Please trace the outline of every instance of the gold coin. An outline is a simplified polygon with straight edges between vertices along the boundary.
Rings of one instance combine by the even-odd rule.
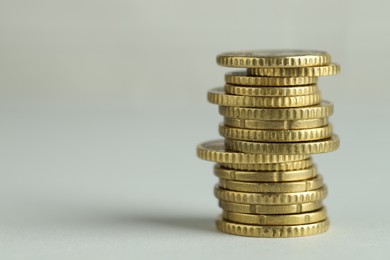
[[[246,96],[230,95],[224,92],[222,87],[211,89],[208,93],[208,101],[211,103],[223,106],[228,106],[251,107],[268,107],[275,108],[298,107],[308,106],[312,105],[319,104],[321,98],[319,93],[308,95],[297,96],[263,97]]]
[[[222,53],[217,56],[217,63],[222,66],[230,67],[245,68],[270,67],[296,67],[317,66],[329,64],[331,62],[331,58],[329,54],[323,51],[309,50],[274,50],[256,50],[246,51],[226,52]]]
[[[272,77],[309,77],[328,76],[335,75],[340,72],[340,66],[337,64],[331,64],[329,65],[316,67],[282,68],[249,68],[247,72],[248,74],[253,76]]]
[[[317,175],[315,178],[307,180],[296,181],[286,182],[250,182],[236,181],[221,179],[219,181],[219,187],[230,190],[244,192],[267,193],[297,192],[300,192],[314,190],[321,188],[323,185],[323,178],[321,175]]]
[[[228,151],[225,149],[224,140],[215,140],[202,143],[197,147],[197,153],[198,157],[204,160],[222,163],[271,163],[291,161],[296,161],[303,160],[309,157],[306,155],[282,155],[252,154]]]
[[[231,221],[236,223],[258,225],[294,225],[314,223],[324,220],[328,217],[327,216],[325,208],[322,208],[316,211],[303,213],[294,214],[278,215],[268,215],[264,214],[260,215],[240,213],[235,212],[223,211],[223,218],[226,220]]]
[[[304,180],[313,178],[317,175],[317,171],[314,165],[308,168],[298,170],[266,171],[244,171],[236,170],[225,168],[218,164],[214,165],[214,174],[219,178],[227,180],[241,181],[254,182],[287,182]]]
[[[230,234],[242,236],[254,237],[277,238],[285,238],[305,236],[309,236],[318,234],[326,232],[329,228],[329,222],[327,219],[316,223],[308,224],[297,225],[275,226],[266,226],[254,225],[240,224],[231,222],[224,220],[221,217],[216,220],[216,226],[219,231]]]
[[[248,75],[246,71],[237,71],[235,72],[230,72],[225,74],[225,79],[226,83],[235,85],[254,86],[288,86],[307,85],[316,84],[318,77],[264,77],[252,76]]]
[[[330,102],[322,100],[322,102],[318,105],[306,107],[294,108],[283,108],[279,109],[265,108],[247,108],[237,107],[219,106],[219,113],[223,116],[231,118],[245,119],[254,120],[291,120],[312,119],[328,117],[333,114],[333,104]]]
[[[256,164],[238,163],[222,163],[221,166],[227,169],[231,169],[249,171],[288,171],[305,169],[312,166],[314,164],[313,163],[310,157],[304,160],[287,162],[273,163],[261,163]]]
[[[217,198],[221,200],[235,203],[250,204],[275,205],[281,205],[298,204],[318,201],[322,200],[326,197],[327,193],[327,189],[325,185],[319,189],[310,191],[297,192],[283,193],[255,193],[232,191],[223,189],[215,185],[214,193]]]
[[[326,118],[305,119],[299,120],[274,121],[272,120],[248,120],[232,118],[224,117],[224,125],[232,127],[248,129],[272,130],[284,130],[305,129],[322,127],[328,125],[328,119]]]
[[[284,205],[265,205],[247,204],[243,204],[227,202],[219,200],[219,205],[223,210],[241,213],[256,214],[290,214],[308,212],[312,211],[317,210],[323,207],[323,205],[321,201],[312,202],[300,204]]]
[[[284,87],[273,87],[269,86],[263,87],[248,87],[236,85],[225,84],[224,89],[225,93],[233,95],[250,96],[270,96],[268,97],[277,96],[301,96],[315,94],[319,92],[317,85],[294,86]]]
[[[332,125],[328,124],[327,126],[316,128],[293,130],[262,130],[246,129],[226,126],[221,123],[219,127],[219,132],[222,137],[239,140],[255,141],[278,142],[297,142],[319,140],[328,138],[332,136]]]
[[[305,142],[293,143],[266,143],[242,141],[231,139],[225,139],[225,146],[230,150],[246,153],[257,154],[297,154],[295,155],[325,153],[335,151],[339,146],[339,139],[337,135],[334,135],[330,138],[318,141]]]

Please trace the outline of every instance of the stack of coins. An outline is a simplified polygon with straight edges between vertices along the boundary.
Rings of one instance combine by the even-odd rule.
[[[219,106],[219,112],[225,119],[219,126],[219,133],[226,139],[202,143],[197,148],[197,154],[202,159],[215,162],[214,173],[220,179],[213,192],[219,200],[219,205],[223,210],[223,214],[216,221],[217,229],[228,234],[258,237],[292,237],[318,234],[326,231],[330,225],[322,200],[327,196],[327,189],[312,160],[311,154],[330,152],[339,148],[339,138],[333,134],[332,125],[328,123],[328,117],[334,112],[332,103],[322,100],[317,84],[318,76],[336,75],[339,71],[339,66],[331,62],[331,58],[328,53],[320,51],[290,50],[266,50],[262,51],[233,52],[223,53],[217,56],[218,65],[247,69],[243,71],[230,72],[225,75],[226,86],[212,89],[208,93],[208,101]]]

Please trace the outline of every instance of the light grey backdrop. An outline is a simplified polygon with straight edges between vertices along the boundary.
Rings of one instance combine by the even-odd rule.
[[[278,257],[327,259],[338,256],[364,258],[377,254],[377,258],[385,258],[390,240],[388,189],[390,179],[387,167],[390,87],[388,83],[390,52],[388,1],[144,1],[90,1],[16,1],[2,0],[0,4],[0,154],[0,258],[5,259],[108,259],[176,259],[267,257]],[[315,160],[331,192],[326,202],[333,228],[324,235],[308,238],[280,240],[252,239],[225,235],[214,231],[213,220],[220,211],[211,190],[216,180],[212,175],[212,164],[198,160],[195,156],[195,147],[198,142],[217,138],[217,126],[220,119],[216,107],[206,103],[206,93],[209,88],[223,84],[223,75],[228,69],[216,66],[215,57],[221,51],[253,49],[259,48],[305,48],[327,50],[343,68],[340,75],[319,80],[323,97],[335,103],[334,126],[342,141],[341,149],[335,153],[316,156]]]

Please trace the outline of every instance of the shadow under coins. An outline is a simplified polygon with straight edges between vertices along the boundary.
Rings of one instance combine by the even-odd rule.
[[[148,227],[157,227],[168,228],[176,230],[187,230],[203,232],[207,232],[216,233],[215,224],[215,218],[209,217],[177,216],[152,216],[146,215],[144,216],[134,216],[130,217],[129,221],[134,225],[140,225]]]

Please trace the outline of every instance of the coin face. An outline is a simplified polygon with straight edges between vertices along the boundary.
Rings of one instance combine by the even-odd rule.
[[[248,51],[226,52],[217,56],[217,63],[222,66],[242,68],[278,67],[298,67],[319,66],[328,65],[331,61],[331,56],[325,52],[314,50],[296,50],[288,49],[282,50],[272,49],[270,50],[252,50]]]

